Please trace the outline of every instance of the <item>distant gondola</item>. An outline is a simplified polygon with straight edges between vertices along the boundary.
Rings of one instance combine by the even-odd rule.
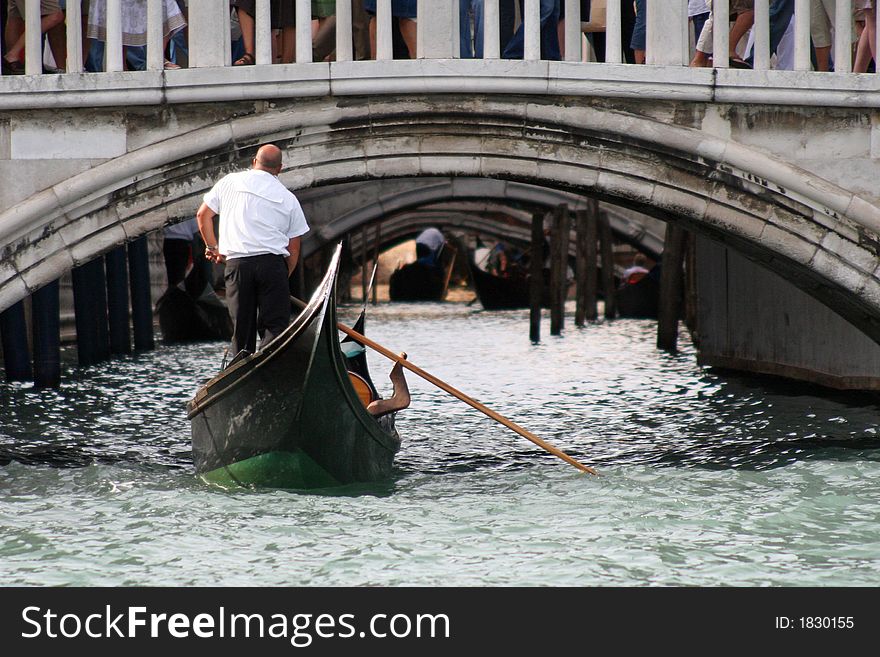
[[[658,315],[659,285],[659,277],[654,274],[647,274],[636,277],[631,277],[617,288],[615,298],[619,318],[627,318],[656,319]]]
[[[442,267],[417,261],[403,265],[392,272],[389,282],[389,297],[391,301],[442,301],[446,293],[445,272]]]
[[[182,283],[167,288],[157,301],[156,309],[163,340],[166,344],[200,341],[223,340],[231,340],[233,326],[226,304],[216,293],[205,274],[204,267],[199,263],[193,266]]]
[[[478,262],[476,253],[472,252],[468,260],[469,271],[476,295],[485,310],[497,310],[527,308],[530,306],[530,276],[522,268],[514,268],[505,278],[486,271]],[[546,308],[550,308],[550,299],[549,270],[543,270],[541,305]]]
[[[357,345],[345,349],[353,357],[347,362],[339,342],[336,318],[335,285],[341,250],[338,246],[322,283],[306,306],[283,333],[255,353],[235,362],[205,384],[188,404],[188,416],[191,421],[193,456],[196,473],[205,481],[227,485],[264,486],[284,488],[316,488],[387,479],[400,444],[392,413],[377,419],[369,414],[352,381],[362,382],[375,392],[366,367],[366,358],[359,359]]]
[[[441,301],[445,298],[456,252],[448,246],[441,232],[435,228],[428,228],[416,238],[416,261],[400,266],[391,274],[389,282],[389,297],[391,301]]]

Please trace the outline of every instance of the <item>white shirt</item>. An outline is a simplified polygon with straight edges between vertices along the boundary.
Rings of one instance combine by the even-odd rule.
[[[176,224],[165,227],[163,232],[165,239],[192,240],[195,235],[199,232],[198,224],[196,218],[193,217]]]
[[[220,216],[219,229],[219,252],[229,259],[265,254],[289,255],[287,248],[290,239],[305,234],[309,228],[300,204],[296,198],[274,175],[262,170],[250,169],[224,176],[203,198],[205,204]]]
[[[438,229],[431,227],[433,228],[428,228],[418,235],[415,242],[423,244],[432,252],[437,252],[442,247],[445,242],[443,235]]]
[[[707,0],[688,0],[688,17],[693,17],[693,16],[709,12],[710,8]]]

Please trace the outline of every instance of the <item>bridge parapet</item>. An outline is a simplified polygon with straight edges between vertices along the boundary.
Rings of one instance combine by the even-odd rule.
[[[381,0],[377,3],[375,60],[353,62],[351,0],[337,0],[335,61],[312,62],[311,0],[295,0],[298,19],[295,64],[272,64],[269,0],[256,0],[255,65],[231,67],[230,16],[226,2],[190,2],[188,35],[189,69],[164,70],[161,2],[149,2],[146,71],[123,71],[120,14],[110,10],[107,17],[106,73],[85,73],[82,54],[82,19],[77,2],[68,7],[65,73],[42,75],[42,42],[39,38],[39,0],[27,0],[25,76],[0,76],[0,109],[23,109],[51,105],[65,107],[146,105],[382,92],[383,81],[396,77],[395,90],[399,91],[401,78],[408,80],[414,92],[534,93],[697,100],[703,101],[880,107],[879,76],[853,74],[851,57],[835,56],[834,73],[812,72],[810,58],[810,1],[794,0],[794,70],[772,70],[769,0],[755,1],[754,69],[730,69],[728,58],[717,58],[712,68],[689,68],[692,36],[688,32],[687,0],[669,0],[647,3],[646,67],[624,64],[619,3],[607,2],[605,63],[587,62],[579,0],[563,0],[566,16],[563,43],[564,62],[541,60],[539,0],[526,0],[523,18],[524,46],[522,59],[501,59],[497,19],[500,0],[484,0],[485,35],[481,40],[483,59],[461,60],[458,0],[418,0],[417,61],[393,60],[391,1]],[[853,31],[853,12],[842,9],[851,3],[839,1],[834,26],[836,52],[847,52],[845,36]],[[730,14],[727,0],[715,0],[713,21],[726,23]],[[728,52],[728,30],[714,30],[713,51]]]

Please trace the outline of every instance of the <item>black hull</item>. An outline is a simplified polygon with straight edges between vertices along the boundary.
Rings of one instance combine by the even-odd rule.
[[[634,284],[624,284],[617,289],[615,298],[619,317],[626,318],[656,319],[658,315],[659,283],[655,277],[645,276]]]
[[[489,273],[481,269],[471,262],[470,267],[470,273],[477,297],[485,310],[521,309],[530,307],[529,291],[530,277],[522,277],[502,278]],[[550,308],[549,276],[545,270],[542,285],[542,292],[541,305],[545,308]]]
[[[242,472],[258,473],[246,483],[260,485],[262,477],[278,484],[278,472],[266,472],[266,463],[286,462],[282,456],[302,455],[328,477],[319,477],[317,485],[379,481],[389,477],[400,440],[388,417],[382,425],[367,412],[349,381],[336,327],[335,282],[339,259],[338,248],[327,274],[307,306],[282,334],[256,353],[232,365],[200,389],[187,408],[192,425],[193,458],[197,475],[225,471],[237,484]],[[294,472],[282,485],[291,488],[310,487],[310,480],[299,481]],[[259,463],[261,467],[246,469],[245,463]]]
[[[389,296],[392,301],[443,301],[445,289],[445,275],[443,269],[437,266],[426,265],[417,261],[403,266],[394,271],[390,277]]]
[[[167,289],[157,301],[156,310],[164,344],[204,341],[230,340],[232,335],[232,323],[227,307],[212,290],[206,290],[202,296],[195,298],[185,291],[177,287],[172,287]]]

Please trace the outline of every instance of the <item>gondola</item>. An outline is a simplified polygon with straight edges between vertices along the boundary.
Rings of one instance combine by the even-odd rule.
[[[472,253],[468,259],[469,271],[476,295],[485,310],[498,310],[528,308],[530,304],[530,275],[515,270],[509,277],[501,277],[488,272],[477,263],[475,255]],[[549,270],[544,270],[542,284],[542,296],[541,301],[542,307],[550,308],[550,301]]]
[[[654,319],[658,318],[659,282],[659,276],[649,274],[640,277],[636,280],[626,281],[617,288],[615,295],[618,317],[625,318]]]
[[[231,340],[233,326],[227,307],[214,290],[200,262],[191,269],[182,283],[167,288],[157,301],[156,307],[163,343],[170,344],[200,341]]]
[[[442,301],[446,292],[446,271],[439,265],[427,264],[420,261],[416,261],[397,268],[390,276],[389,285],[389,297],[391,301]]]
[[[346,344],[347,360],[338,338],[335,297],[335,286],[342,246],[336,249],[326,275],[309,302],[284,332],[253,354],[234,360],[229,366],[199,389],[186,408],[191,422],[193,458],[197,476],[212,484],[302,489],[321,488],[388,479],[400,443],[392,414],[377,419],[370,415],[353,381],[365,383],[375,393],[360,346]]]

